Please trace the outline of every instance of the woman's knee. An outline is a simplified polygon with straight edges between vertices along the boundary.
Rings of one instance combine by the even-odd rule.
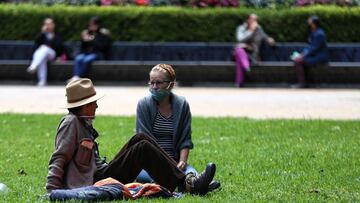
[[[84,60],[83,58],[84,63],[89,64],[90,64],[97,59],[97,56],[95,55],[91,55],[93,54],[84,56]]]
[[[76,56],[75,59],[76,62],[82,62],[84,59],[84,54],[80,54]]]

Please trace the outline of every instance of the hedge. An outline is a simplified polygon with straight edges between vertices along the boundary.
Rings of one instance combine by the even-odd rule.
[[[195,9],[191,8],[167,7],[106,7],[84,6],[80,7],[72,6],[61,6],[11,5],[0,4],[0,40],[32,40],[39,31],[44,18],[49,16],[54,18],[57,23],[57,30],[65,40],[79,40],[81,30],[85,28],[90,17],[96,15],[102,18],[104,26],[111,30],[113,39],[117,41],[191,41],[214,42],[230,42],[235,41],[235,30],[238,25],[245,20],[248,14],[253,12],[258,14],[260,21],[266,32],[280,42],[306,41],[306,20],[308,16],[315,14],[321,17],[330,42],[360,42],[360,7],[351,8],[331,7],[321,7],[321,6],[301,8],[276,9],[222,8]]]

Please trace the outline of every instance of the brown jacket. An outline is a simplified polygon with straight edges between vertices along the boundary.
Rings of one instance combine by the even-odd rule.
[[[82,119],[70,113],[61,120],[61,121],[57,130],[55,145],[55,150],[52,155],[49,164],[49,168],[46,187],[47,191],[49,192],[54,189],[68,189],[91,185],[94,183],[94,176],[99,167],[96,162],[100,159],[97,150],[97,145],[95,141],[97,134],[91,125],[87,125]]]

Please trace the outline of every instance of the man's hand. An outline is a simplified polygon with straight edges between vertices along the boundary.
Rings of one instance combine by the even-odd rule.
[[[184,170],[187,164],[185,164],[187,163],[183,161],[179,161],[179,164],[178,162],[177,166],[180,170]]]

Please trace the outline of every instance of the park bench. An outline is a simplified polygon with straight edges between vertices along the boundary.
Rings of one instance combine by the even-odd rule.
[[[148,72],[152,66],[158,63],[168,63],[173,65],[176,69],[180,84],[193,85],[197,83],[232,83],[234,79],[235,65],[232,59],[233,43],[211,43],[193,42],[189,43],[177,42],[114,42],[112,49],[112,54],[107,61],[96,61],[93,65],[90,75],[94,80],[108,82],[141,83],[145,83],[148,76]],[[316,84],[356,84],[360,83],[360,44],[329,43],[331,61],[327,67],[316,68],[310,71],[310,82]],[[290,60],[289,62],[289,55],[295,50],[299,51],[307,45],[303,43],[278,43],[276,47],[265,47],[261,53],[263,60],[259,65],[252,67],[251,72],[246,75],[247,84],[268,84],[266,83],[286,84],[296,82],[296,76]],[[26,70],[32,50],[32,42],[28,41],[0,41],[0,80],[5,81],[25,81],[36,80],[33,76],[26,74]],[[49,81],[64,81],[71,77],[73,61],[67,61],[65,62],[53,62],[49,71]],[[79,42],[67,42],[68,47],[75,53],[78,46]]]

